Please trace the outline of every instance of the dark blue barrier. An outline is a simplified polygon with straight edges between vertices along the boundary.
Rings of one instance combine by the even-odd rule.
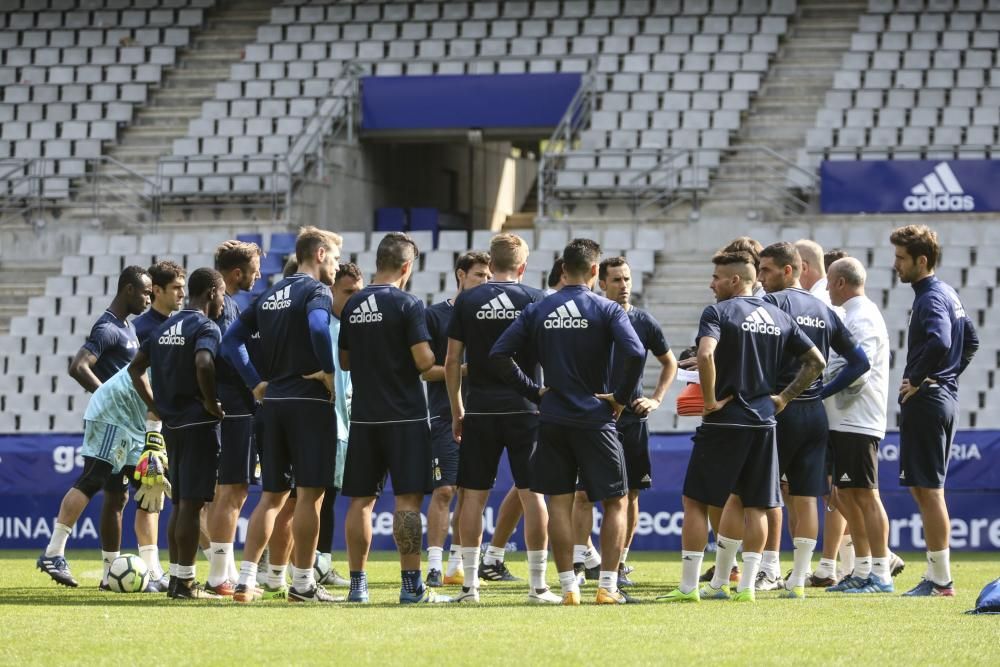
[[[1000,211],[1000,191],[995,185],[1000,182],[1000,160],[952,160],[944,161],[922,160],[866,160],[862,161],[826,161],[821,164],[821,212],[826,213],[925,213],[930,212],[951,213]]]
[[[82,466],[79,449],[81,435],[0,436],[0,548],[42,548],[49,538],[62,496],[78,476]],[[952,518],[954,549],[1000,550],[1000,431],[959,431],[952,451],[947,495]],[[641,494],[639,526],[633,547],[637,550],[679,550],[682,519],[680,493],[690,451],[690,436],[679,434],[653,436],[651,444],[654,488]],[[924,547],[919,513],[908,492],[898,485],[898,434],[889,434],[880,450],[880,487],[890,520],[890,538],[894,550],[920,549]],[[373,524],[374,549],[392,549],[392,495],[376,502]],[[101,497],[97,496],[78,523],[71,548],[98,548],[97,531]],[[486,533],[491,536],[499,503],[512,478],[504,461],[486,513]],[[124,544],[126,550],[135,548],[132,504],[126,509]],[[247,518],[255,504],[260,489],[253,489],[239,526],[238,543],[243,544]],[[342,519],[346,510],[346,500],[337,499],[336,549],[343,549]],[[524,548],[521,528],[512,539],[517,549]],[[161,544],[165,544],[165,519],[161,523]]]
[[[380,77],[364,77],[361,82],[362,130],[424,130],[490,128],[555,128],[565,113],[580,86],[581,74],[548,74],[456,75]]]

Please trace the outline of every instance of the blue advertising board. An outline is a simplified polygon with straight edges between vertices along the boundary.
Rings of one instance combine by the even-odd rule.
[[[81,435],[50,435],[0,436],[0,549],[42,548],[49,539],[62,497],[83,468],[79,450]],[[1000,550],[1000,431],[958,431],[952,448],[947,493],[952,522],[952,547],[966,550]],[[683,515],[680,495],[691,447],[690,434],[654,435],[651,440],[654,487],[640,496],[640,516],[633,548],[637,550],[679,550]],[[908,492],[898,484],[898,433],[890,433],[880,447],[880,491],[890,519],[890,542],[893,550],[924,549],[922,525],[917,509]],[[392,535],[393,501],[390,493],[378,500],[373,513],[373,549],[394,550]],[[70,548],[97,548],[101,495],[96,497],[77,524]],[[513,480],[504,461],[486,511],[484,524],[487,539],[492,536],[499,504]],[[237,546],[243,545],[248,517],[257,501],[260,488],[253,488],[238,525]],[[123,543],[125,550],[135,547],[132,503],[125,513]],[[346,509],[346,500],[338,497],[335,548],[344,549],[342,522]],[[523,529],[520,525],[509,547],[523,550]],[[161,520],[161,545],[165,545],[166,519]],[[600,525],[599,506],[594,519],[595,535]]]
[[[864,160],[860,161],[824,161],[820,167],[821,212],[833,214],[876,213],[959,213],[1000,211],[1000,190],[996,186],[1000,181],[1000,160]]]

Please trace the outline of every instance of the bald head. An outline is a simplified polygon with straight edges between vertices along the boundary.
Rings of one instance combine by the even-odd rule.
[[[811,289],[814,284],[826,275],[824,260],[824,251],[821,245],[809,239],[800,239],[794,244],[799,253],[802,264],[802,271],[800,277],[800,282],[805,289]]]
[[[865,295],[864,287],[866,279],[866,270],[859,260],[852,257],[846,257],[833,262],[830,266],[828,272],[828,288],[832,305],[839,306],[854,297]]]

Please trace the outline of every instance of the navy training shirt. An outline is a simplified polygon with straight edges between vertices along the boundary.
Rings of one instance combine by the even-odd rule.
[[[926,378],[932,378],[954,395],[958,393],[958,378],[971,361],[979,346],[978,336],[971,320],[967,315],[955,290],[933,275],[913,284],[915,296],[908,328],[908,348],[904,376],[915,386],[923,383]]]
[[[422,342],[430,342],[423,302],[418,298],[391,285],[377,284],[367,286],[348,300],[341,315],[341,326],[338,347],[350,354],[350,370],[353,388],[351,423],[395,423],[427,420],[427,405],[419,372],[414,362],[411,347]]]
[[[216,373],[217,391],[225,413],[227,417],[234,417],[245,416],[253,413],[255,404],[252,393],[246,386],[234,367],[220,354],[216,359]],[[239,319],[241,312],[239,305],[229,294],[225,294],[223,310],[219,317],[215,322],[223,335],[233,323]],[[248,344],[248,354],[250,345]]]
[[[654,317],[646,311],[632,306],[626,312],[630,322],[644,349],[644,359],[647,352],[651,352],[655,357],[659,357],[669,352],[670,348],[660,325]],[[611,379],[611,386],[616,387],[624,380],[625,361],[617,346],[613,349]],[[641,378],[619,418],[620,423],[639,419],[632,410],[632,403],[643,395]]]
[[[724,426],[768,427],[775,424],[775,408],[770,396],[777,393],[780,375],[790,359],[796,359],[810,350],[815,345],[789,315],[770,302],[760,297],[739,296],[705,307],[699,325],[698,340],[705,335],[718,341],[714,354],[716,370],[716,400],[730,396],[734,398],[721,409],[705,417],[703,423]]]
[[[107,381],[120,370],[129,364],[139,350],[139,342],[133,325],[127,320],[121,320],[107,309],[96,321],[82,347],[95,356],[98,360],[91,369],[102,384]]]
[[[437,365],[443,365],[446,359],[448,338],[447,333],[454,309],[453,304],[449,299],[429,306],[425,312],[427,329],[431,339],[431,344]],[[430,416],[451,420],[450,404],[445,381],[439,382],[427,382],[427,391],[428,407]]]
[[[309,312],[318,309],[332,311],[332,297],[328,287],[310,276],[298,273],[282,280],[261,294],[251,307],[239,315],[239,319],[255,339],[259,332],[259,345],[252,351],[248,348],[253,364],[263,380],[268,382],[265,399],[300,399],[330,401],[330,395],[322,382],[302,378],[323,369],[314,351],[308,321]]]
[[[596,398],[595,394],[624,391],[627,397],[633,389],[611,386],[612,344],[618,349],[623,358],[644,356],[645,350],[621,305],[596,294],[583,285],[571,285],[525,308],[521,316],[498,340],[490,356],[514,356],[517,352],[527,350],[537,354],[543,370],[547,391],[541,399],[540,421],[581,428],[603,430],[615,429],[615,422],[612,408],[606,401]]]
[[[832,308],[810,292],[799,288],[789,288],[764,295],[765,300],[776,305],[791,317],[818,349],[825,359],[828,359],[831,348],[842,356],[847,356],[857,345],[857,341],[837,314]],[[788,361],[779,378],[777,390],[781,391],[791,384],[801,367],[801,363],[796,357]],[[822,376],[819,377],[795,400],[819,400],[822,389]]]
[[[538,406],[521,396],[517,391],[494,372],[489,360],[493,345],[530,304],[544,300],[545,294],[540,290],[512,281],[496,281],[485,283],[463,292],[456,297],[454,312],[448,331],[448,337],[464,343],[468,372],[462,386],[468,385],[468,398],[465,405],[466,413],[479,414],[538,412]],[[520,368],[537,382],[538,378],[538,364],[536,352],[526,347],[512,355]]]
[[[142,348],[149,358],[151,369],[151,382],[156,408],[164,424],[172,428],[177,428],[218,422],[217,418],[205,411],[196,372],[195,359],[197,351],[206,350],[217,360],[221,339],[221,333],[217,325],[200,311],[184,309],[178,312],[156,328],[143,344]]]
[[[134,318],[132,322],[139,344],[142,345],[148,338],[151,333],[172,315],[164,315],[151,307],[143,313]]]

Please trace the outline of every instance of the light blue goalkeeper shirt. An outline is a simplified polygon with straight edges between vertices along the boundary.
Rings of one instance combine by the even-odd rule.
[[[147,407],[134,388],[126,366],[112,376],[93,393],[84,415],[84,419],[114,425],[125,430],[138,441],[143,441],[145,437],[145,426]]]

